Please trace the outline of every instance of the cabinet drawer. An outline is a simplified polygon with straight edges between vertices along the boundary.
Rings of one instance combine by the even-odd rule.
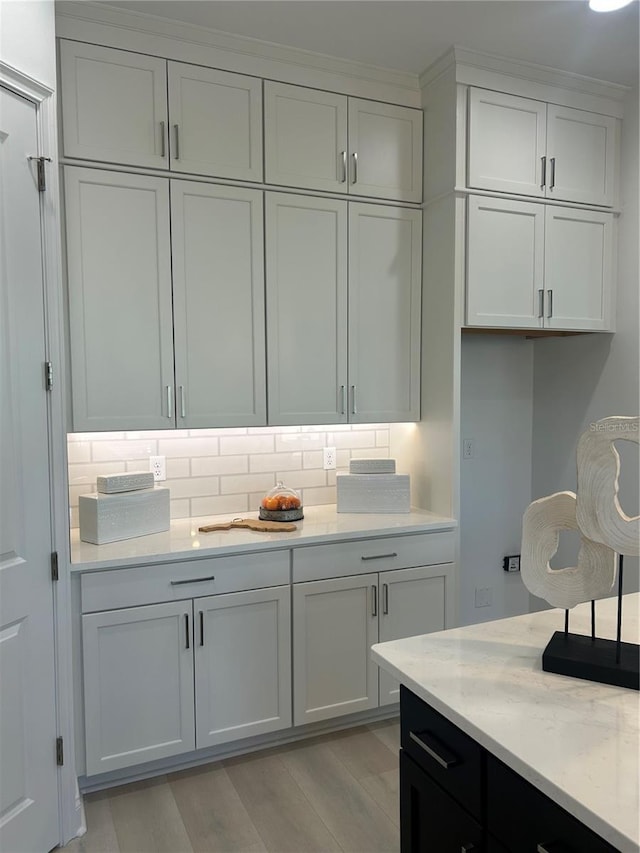
[[[487,830],[505,844],[507,848],[515,853],[539,853],[557,851],[564,853],[615,853],[615,849],[528,782],[489,754],[487,761]]]
[[[401,712],[401,745],[419,766],[456,799],[477,819],[481,820],[482,749],[475,741],[417,697],[402,685],[400,690]]]
[[[293,582],[305,582],[349,575],[450,562],[454,559],[454,533],[441,532],[359,540],[335,544],[296,548],[293,553]]]
[[[83,613],[196,597],[289,584],[289,550],[283,550],[177,562],[107,571],[100,571],[83,574],[81,578],[81,596]]]

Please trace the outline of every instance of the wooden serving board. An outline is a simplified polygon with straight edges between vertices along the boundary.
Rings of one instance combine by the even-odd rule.
[[[243,528],[263,532],[289,532],[297,529],[296,525],[292,523],[277,522],[258,519],[245,519],[240,518],[227,522],[201,526],[197,531],[205,533],[222,530],[228,530],[232,528]]]

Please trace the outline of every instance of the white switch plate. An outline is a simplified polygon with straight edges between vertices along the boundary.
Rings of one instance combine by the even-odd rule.
[[[475,608],[490,606],[492,602],[491,588],[476,588],[475,593]]]
[[[154,481],[158,482],[166,480],[166,456],[150,456],[149,469],[154,474]]]
[[[324,447],[323,450],[323,470],[332,470],[336,469],[336,447]]]

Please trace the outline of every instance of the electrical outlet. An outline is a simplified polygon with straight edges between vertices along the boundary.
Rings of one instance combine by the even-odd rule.
[[[474,446],[473,439],[464,439],[463,442],[463,454],[462,452],[463,459],[469,459],[473,458],[474,450]]]
[[[336,447],[324,447],[323,450],[323,470],[332,470],[336,469]]]
[[[492,602],[492,592],[491,588],[476,588],[475,593],[475,608],[490,606]]]
[[[509,556],[505,556],[503,560],[503,567],[504,571],[509,572],[520,572],[520,555],[511,555]]]
[[[149,469],[154,474],[154,481],[158,482],[166,480],[166,456],[150,456]]]

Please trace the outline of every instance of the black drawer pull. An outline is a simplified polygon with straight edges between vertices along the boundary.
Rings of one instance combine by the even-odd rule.
[[[449,769],[459,764],[459,760],[457,756],[446,748],[442,744],[434,735],[427,731],[421,732],[417,734],[410,730],[409,734],[410,738],[445,769]]]
[[[394,558],[398,556],[397,552],[392,552],[390,553],[386,553],[377,555],[365,556],[361,556],[361,561],[368,561],[389,558]]]
[[[196,583],[200,583],[215,580],[215,576],[208,576],[210,577],[193,578],[181,580],[171,580],[169,584],[173,586],[180,585]]]

